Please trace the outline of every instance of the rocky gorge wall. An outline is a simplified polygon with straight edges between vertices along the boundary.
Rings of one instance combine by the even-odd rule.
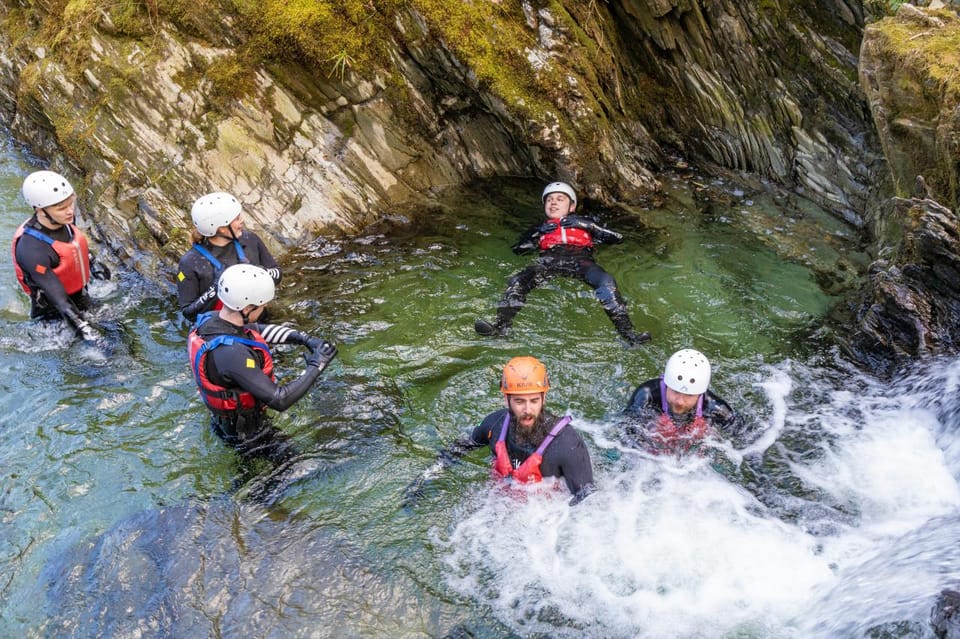
[[[195,197],[212,190],[228,190],[242,200],[250,222],[277,251],[324,233],[355,232],[388,213],[422,208],[436,190],[486,176],[525,176],[571,180],[587,197],[604,204],[633,203],[658,190],[657,171],[678,154],[693,163],[751,172],[790,188],[801,187],[812,198],[854,224],[863,223],[887,175],[857,77],[857,54],[865,14],[859,2],[642,0],[456,3],[444,13],[426,1],[390,4],[365,18],[382,20],[386,61],[360,68],[345,50],[331,68],[301,55],[274,56],[250,68],[225,96],[223,72],[256,35],[232,2],[197,1],[208,21],[185,20],[180,2],[100,3],[93,0],[30,2],[0,1],[0,115],[12,134],[83,186],[83,204],[95,223],[94,235],[149,277],[165,277],[171,261],[187,247],[188,209]],[[149,19],[149,27],[134,35],[120,26],[119,6]],[[502,47],[491,65],[467,44]]]
[[[860,75],[899,197],[892,198],[876,208],[870,235],[874,238],[876,260],[869,269],[867,282],[858,298],[850,303],[854,320],[847,350],[872,370],[893,373],[903,364],[922,356],[956,353],[960,348],[960,231],[957,214],[960,160],[960,85],[957,81],[960,58],[956,44],[960,38],[960,21],[955,8],[931,5],[929,9],[903,4],[895,16],[878,22],[866,28],[861,53]]]

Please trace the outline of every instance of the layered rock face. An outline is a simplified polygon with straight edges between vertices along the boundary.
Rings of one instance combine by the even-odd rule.
[[[858,225],[882,188],[883,161],[872,149],[877,148],[860,90],[856,85],[856,49],[864,19],[861,3],[840,1],[824,3],[776,2],[747,3],[729,2],[619,2],[618,21],[642,46],[625,52],[636,61],[635,68],[648,70],[669,93],[669,104],[661,105],[670,130],[660,137],[675,135],[686,152],[720,165],[759,174],[782,184],[800,187],[816,202]]]
[[[953,43],[960,32],[960,19],[953,10],[922,10],[904,4],[896,15],[866,28],[861,57],[861,80],[875,119],[898,193],[911,198],[894,198],[886,205],[877,208],[870,225],[878,259],[869,268],[869,282],[853,306],[857,323],[846,347],[852,355],[872,369],[891,373],[915,357],[957,352],[960,348],[960,257],[957,208],[960,125],[956,111],[960,98],[954,79],[960,62]]]
[[[895,198],[887,217],[902,230],[903,236],[888,258],[878,260],[870,266],[869,280],[857,313],[857,326],[850,343],[854,355],[875,371],[893,372],[898,365],[918,356],[956,352],[960,346],[960,335],[956,330],[960,317],[960,256],[958,252],[958,219],[954,212],[930,199],[905,199]]]
[[[276,251],[324,233],[355,231],[385,214],[418,208],[435,190],[482,177],[521,176],[571,180],[585,196],[605,204],[634,202],[659,189],[655,171],[674,153],[698,164],[754,172],[788,187],[801,186],[809,196],[856,225],[862,221],[886,175],[856,76],[856,55],[864,17],[858,2],[786,1],[615,0],[607,3],[480,3],[491,19],[468,24],[443,23],[420,2],[407,3],[385,22],[392,26],[382,34],[390,62],[382,67],[331,72],[302,61],[277,61],[252,69],[251,79],[236,96],[224,99],[215,71],[228,65],[249,33],[226,3],[212,3],[216,29],[191,31],[178,24],[172,2],[156,1],[136,6],[154,9],[147,34],[132,38],[114,25],[109,8],[90,1],[78,28],[59,33],[75,47],[52,46],[41,22],[60,10],[57,2],[25,8],[10,0],[0,2],[0,16],[8,27],[0,37],[0,110],[12,133],[83,185],[84,203],[102,240],[148,275],[158,275],[186,248],[189,204],[206,191],[227,190],[243,201],[249,221]],[[512,92],[503,91],[492,70],[473,67],[464,41],[495,41],[506,23],[518,33],[515,56],[526,61]]]
[[[232,52],[161,28],[148,46],[111,34],[106,24],[89,36],[91,58],[78,78],[69,74],[62,61],[50,57],[42,46],[19,47],[20,58],[3,57],[3,102],[13,132],[84,185],[84,204],[101,231],[99,240],[109,243],[119,255],[131,258],[138,252],[174,258],[187,248],[190,204],[203,193],[223,189],[242,201],[248,223],[261,232],[276,253],[282,253],[285,245],[340,230],[350,232],[399,207],[422,200],[431,188],[464,182],[475,177],[527,173],[529,159],[518,153],[505,130],[485,113],[429,131],[413,130],[398,116],[381,83],[350,76],[334,85],[292,64],[278,73],[256,68],[250,93],[224,107],[213,103],[211,82],[196,74]],[[147,258],[138,260],[138,268],[149,276],[164,268]],[[24,73],[40,78],[33,85],[18,81]],[[410,85],[412,92],[430,87]]]

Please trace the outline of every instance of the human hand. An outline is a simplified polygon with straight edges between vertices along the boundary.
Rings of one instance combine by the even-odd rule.
[[[335,357],[337,353],[337,347],[333,344],[324,340],[320,346],[312,350],[310,354],[306,356],[306,361],[308,366],[315,366],[322,372],[326,367]]]
[[[564,228],[577,228],[585,230],[590,230],[592,225],[589,221],[579,216],[566,216],[560,220],[560,225]]]
[[[556,230],[558,226],[556,222],[549,221],[540,225],[536,231],[540,234],[546,234]]]
[[[94,279],[101,280],[110,280],[112,275],[110,270],[104,263],[97,261],[91,261],[90,270],[91,275]]]
[[[323,338],[309,336],[307,339],[305,344],[304,344],[309,351],[314,351],[321,347],[325,340],[321,339]]]

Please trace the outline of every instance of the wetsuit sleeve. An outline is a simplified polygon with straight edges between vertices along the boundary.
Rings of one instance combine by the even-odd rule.
[[[570,431],[564,435],[563,442],[555,442],[564,446],[561,450],[562,455],[558,464],[560,472],[564,479],[569,490],[574,496],[571,505],[579,502],[595,490],[592,465],[587,447],[581,435],[570,426],[564,429]]]
[[[318,367],[309,365],[304,373],[293,381],[281,387],[259,368],[255,354],[248,348],[241,345],[233,346],[222,346],[212,350],[209,357],[213,358],[215,368],[226,381],[250,393],[260,402],[278,411],[284,411],[305,395],[321,374]]]
[[[499,438],[501,428],[508,409],[502,408],[486,416],[479,426],[474,428],[469,437],[470,441],[474,447],[488,446],[495,440]]]
[[[455,462],[471,451],[481,447],[489,445],[493,432],[494,427],[502,423],[503,415],[502,410],[490,415],[478,426],[473,429],[469,435],[465,434],[458,438],[454,443],[440,451],[438,460],[443,468]]]
[[[273,345],[287,343],[305,346],[312,349],[311,340],[316,340],[318,347],[322,342],[321,338],[315,338],[284,325],[264,324],[254,324],[250,326],[259,332],[268,344]]]
[[[541,225],[537,225],[529,228],[518,240],[512,247],[512,251],[516,254],[521,255],[537,251],[539,247],[538,242],[540,235],[539,229]]]
[[[649,380],[638,387],[634,392],[625,411],[628,415],[637,416],[650,409],[659,409],[659,379]]]
[[[83,315],[71,299],[59,278],[52,271],[59,263],[59,259],[54,250],[44,243],[24,234],[17,242],[15,257],[32,289],[43,296],[46,302],[54,308],[79,331],[84,321]]]
[[[215,283],[210,275],[202,275],[198,266],[198,260],[207,261],[192,249],[182,257],[178,266],[177,282],[178,302],[181,313],[188,321],[193,322],[199,314],[213,309],[216,303]]]
[[[606,228],[600,225],[594,220],[589,220],[589,228],[586,229],[591,235],[594,241],[601,244],[615,244],[623,241],[623,236],[619,233]]]
[[[306,394],[310,388],[320,376],[321,371],[318,366],[308,365],[305,371],[295,380],[281,387],[277,387],[271,400],[266,403],[269,407],[279,411],[283,411],[287,409]]]
[[[748,434],[746,426],[742,417],[728,405],[725,401],[708,391],[707,396],[709,400],[709,404],[708,411],[706,411],[708,419],[711,425],[726,437],[737,438],[743,438]]]
[[[260,266],[267,270],[275,284],[279,284],[282,279],[282,271],[274,258],[258,235],[249,231],[245,231],[243,239],[249,239],[249,244],[244,247],[247,258],[252,263]]]
[[[486,445],[484,443],[476,442],[471,436],[463,435],[450,445],[439,452],[438,459],[444,467],[451,465],[471,451]]]
[[[405,490],[404,504],[411,507],[421,495],[428,484],[439,477],[444,470],[456,463],[470,451],[488,444],[490,438],[487,434],[491,428],[488,424],[496,423],[495,416],[499,413],[495,413],[486,418],[482,424],[474,429],[470,435],[464,434],[452,444],[440,451],[435,462],[419,476],[408,485]],[[502,411],[498,416],[502,422]]]
[[[570,215],[561,219],[560,225],[566,228],[577,228],[588,232],[596,243],[605,244],[620,243],[623,239],[622,235],[599,225],[594,218]]]

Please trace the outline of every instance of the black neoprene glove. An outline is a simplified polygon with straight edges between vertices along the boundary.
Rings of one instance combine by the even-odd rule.
[[[542,223],[537,229],[537,232],[542,235],[549,233],[557,229],[558,225],[557,222],[550,221]]]
[[[312,350],[310,354],[306,356],[306,361],[307,365],[317,367],[321,373],[335,357],[337,353],[337,347],[333,344],[324,340],[321,345]]]
[[[568,215],[560,220],[560,225],[564,228],[579,228],[591,232],[596,225],[590,221],[579,216],[570,216]]]

